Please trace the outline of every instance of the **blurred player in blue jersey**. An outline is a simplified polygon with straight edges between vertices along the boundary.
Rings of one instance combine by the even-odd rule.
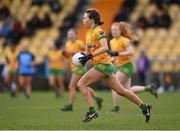
[[[26,100],[27,98],[28,100],[31,94],[31,86],[32,76],[34,73],[34,67],[33,69],[34,63],[34,55],[28,50],[29,44],[28,42],[25,42],[23,46],[23,48],[21,52],[20,52],[18,56],[19,72],[19,83],[22,88],[23,88]]]

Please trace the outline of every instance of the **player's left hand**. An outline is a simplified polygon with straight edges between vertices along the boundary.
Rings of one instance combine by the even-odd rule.
[[[83,65],[85,65],[87,61],[93,58],[93,55],[91,54],[80,53],[84,56],[79,58],[80,61],[79,62]]]

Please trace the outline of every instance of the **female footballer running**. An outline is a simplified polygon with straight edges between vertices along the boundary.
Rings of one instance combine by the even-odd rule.
[[[103,23],[101,20],[100,13],[95,9],[89,9],[85,11],[83,18],[83,24],[89,29],[86,33],[86,52],[81,54],[84,56],[79,58],[79,59],[82,65],[85,65],[87,61],[91,59],[94,66],[86,73],[82,76],[77,85],[80,91],[84,97],[89,107],[89,110],[85,116],[83,120],[84,122],[88,122],[97,117],[98,117],[98,113],[96,112],[92,98],[88,88],[91,84],[96,82],[100,80],[105,80],[109,87],[111,87],[116,93],[125,97],[134,103],[139,106],[145,116],[147,122],[149,121],[150,117],[151,110],[151,106],[143,103],[143,101],[136,95],[130,90],[129,90],[122,86],[122,85],[118,80],[114,73],[114,67],[109,56],[107,52],[109,50],[108,47],[107,40],[104,32],[99,25],[102,25]]]
[[[157,93],[155,89],[155,85],[139,86],[134,86],[130,88],[129,88],[131,85],[131,77],[134,71],[133,58],[132,59],[134,51],[133,47],[131,43],[135,40],[135,37],[133,37],[132,30],[130,24],[129,24],[125,22],[121,22],[119,23],[113,23],[111,27],[111,33],[113,37],[110,42],[111,51],[110,53],[112,57],[116,67],[117,68],[116,75],[122,85],[127,88],[136,93],[147,91],[154,95],[156,97],[157,97]],[[116,92],[112,90],[112,92],[114,107],[111,111],[114,112],[118,112],[119,110],[119,105],[120,97]]]
[[[77,31],[74,29],[72,28],[68,30],[67,34],[68,40],[65,45],[65,55],[68,59],[71,64],[71,68],[72,74],[69,86],[69,104],[64,106],[61,110],[64,111],[72,111],[73,109],[73,103],[75,99],[75,96],[77,84],[80,79],[87,71],[88,70],[84,67],[79,67],[75,66],[72,62],[72,58],[73,54],[77,53],[78,52],[84,51],[85,45],[83,42],[77,39]],[[101,109],[102,105],[102,103],[103,99],[97,96],[94,90],[90,88],[89,89],[91,94],[95,100],[97,104],[99,109]]]

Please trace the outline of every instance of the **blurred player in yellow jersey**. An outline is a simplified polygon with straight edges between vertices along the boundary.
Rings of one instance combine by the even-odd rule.
[[[66,71],[64,69],[65,67],[64,66],[65,58],[62,53],[62,52],[57,44],[53,43],[51,46],[51,48],[49,52],[48,53],[48,64],[50,73],[49,80],[49,85],[55,89],[56,97],[59,98],[62,94],[63,96],[64,88],[65,88],[64,85],[64,79],[63,75],[64,75]]]
[[[65,55],[68,59],[71,64],[71,68],[72,74],[69,86],[69,104],[64,106],[61,110],[64,111],[72,111],[73,109],[73,103],[75,99],[75,95],[77,84],[77,83],[82,76],[83,75],[87,72],[87,69],[84,67],[79,67],[75,66],[72,62],[72,58],[73,54],[77,53],[78,52],[83,52],[85,48],[85,44],[81,41],[77,39],[77,34],[76,30],[72,28],[73,29],[69,29],[67,34],[68,40],[65,45]],[[99,109],[101,109],[102,103],[102,98],[98,97],[94,90],[90,88],[89,89],[89,90],[91,94],[96,101]]]
[[[17,95],[17,90],[18,92],[17,85],[18,81],[17,74],[17,69],[18,63],[17,58],[18,54],[14,45],[10,44],[12,45],[9,45],[9,48],[7,52],[6,53],[6,58],[8,69],[7,73],[5,77],[5,81],[8,87],[10,87],[11,91],[11,96],[14,97]]]
[[[77,85],[80,91],[84,97],[89,107],[89,111],[86,114],[83,120],[83,122],[88,122],[98,117],[98,114],[95,109],[93,100],[91,95],[88,89],[89,86],[94,83],[101,80],[104,80],[108,86],[112,89],[117,93],[125,97],[140,107],[146,119],[146,122],[148,122],[150,118],[151,112],[151,106],[147,104],[143,104],[145,103],[135,94],[130,90],[126,89],[118,80],[118,79],[114,74],[114,67],[109,56],[107,52],[108,52],[109,48],[108,47],[106,36],[103,30],[99,25],[102,25],[103,23],[101,19],[100,13],[95,9],[90,9],[86,10],[83,16],[83,23],[88,30],[87,29],[86,36],[86,48],[85,53],[82,53],[83,56],[79,58],[80,64],[85,65],[87,61],[91,60],[94,66],[86,73],[82,76]]]
[[[121,22],[119,23],[113,23],[111,27],[111,33],[113,37],[110,42],[111,51],[110,53],[114,62],[114,63],[117,68],[116,75],[123,86],[129,89],[135,93],[137,93],[147,91],[154,95],[156,98],[157,96],[157,94],[155,89],[155,85],[141,86],[134,86],[130,88],[129,88],[131,85],[131,78],[134,71],[133,58],[134,49],[133,48],[132,43],[135,39],[136,37],[133,33],[132,35],[132,30],[129,24],[125,22]],[[120,111],[119,110],[119,101],[120,101],[119,97],[120,97],[116,92],[112,90],[113,99],[114,107],[111,111],[116,112]]]

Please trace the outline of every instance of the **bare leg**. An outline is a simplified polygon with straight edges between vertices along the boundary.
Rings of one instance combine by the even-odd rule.
[[[75,99],[75,96],[77,84],[81,77],[82,76],[78,75],[72,74],[72,75],[69,86],[69,95],[68,100],[69,98],[69,104],[64,106],[64,107],[60,109],[63,111],[72,111],[73,109],[73,103]]]
[[[4,78],[5,85],[9,90],[11,82],[11,78],[9,74],[6,74],[6,76]]]
[[[29,98],[31,92],[31,88],[29,87],[28,80],[28,76],[20,76],[19,79],[19,83],[22,88],[23,88],[24,94],[26,99],[30,99]]]
[[[106,83],[108,83],[108,85],[120,95],[124,96],[130,100],[138,105],[140,105],[144,102],[142,100],[131,91],[128,91],[130,90],[124,88],[120,83],[117,78],[114,74],[110,77],[105,78],[107,77],[102,73],[93,68],[90,70],[79,80],[78,85],[79,88],[81,92],[85,98],[85,99],[90,107],[91,106],[93,105],[93,102],[89,92],[87,88],[87,86],[93,83],[102,79],[106,78]],[[96,77],[93,76],[95,75]]]
[[[48,80],[50,87],[53,87],[54,89],[55,83],[55,76],[51,75],[50,74],[49,81]]]
[[[84,97],[89,107],[94,105],[91,94],[88,88],[89,85],[98,81],[106,77],[105,75],[93,68],[92,68],[83,76],[82,76],[78,83],[78,87],[80,91]],[[97,77],[94,77],[95,76]]]
[[[92,88],[88,87],[89,90],[92,97],[96,97],[96,93]]]
[[[124,73],[118,72],[117,71],[116,76],[120,82],[123,86],[123,87],[127,87],[126,88],[130,86],[130,81],[131,81]],[[112,95],[113,99],[114,109],[111,110],[117,112],[119,111],[120,96],[116,93],[116,92],[112,90]]]
[[[61,96],[62,95],[63,95],[65,87],[64,84],[64,79],[63,75],[61,75],[57,76],[58,89]]]
[[[95,82],[100,80],[106,77],[104,74],[93,68],[92,68],[83,76],[82,76],[80,80],[79,80],[77,85],[82,95],[84,96],[85,100],[87,103],[89,107],[89,112],[87,112],[84,119],[83,118],[83,122],[88,122],[92,120],[93,118],[97,118],[98,116],[98,115],[94,107],[94,105],[92,97],[89,88],[88,90],[88,86]],[[95,76],[97,77],[94,77]]]
[[[113,103],[114,107],[119,106],[120,101],[120,97],[113,89],[112,91],[112,95]]]
[[[77,84],[81,77],[82,76],[80,76],[73,74],[70,81],[69,88],[69,103],[73,103],[75,99],[75,96]]]
[[[150,111],[151,107],[148,105],[144,105],[142,100],[136,95],[131,91],[127,89],[124,88],[120,83],[117,78],[114,74],[112,76],[108,77],[107,78],[104,74],[93,68],[92,68],[79,80],[78,85],[78,87],[80,91],[83,95],[85,99],[88,104],[89,108],[89,112],[86,115],[84,120],[82,121],[87,122],[91,120],[93,119],[91,118],[95,118],[99,116],[98,115],[95,110],[93,105],[94,105],[92,98],[88,89],[87,88],[89,85],[95,82],[100,80],[105,79],[106,83],[115,91],[120,95],[124,96],[125,97],[137,105],[142,109],[143,113],[144,114],[146,118],[146,122],[148,122],[150,118]],[[94,77],[95,76],[97,77]]]
[[[124,88],[126,87],[123,87],[115,75],[113,73],[113,75],[105,79],[107,84],[117,93],[120,95],[124,96],[125,97],[134,103],[138,105],[144,104],[143,103],[143,101],[136,95],[131,91],[127,89]]]
[[[97,94],[92,88],[88,87],[89,90],[91,95],[94,99],[96,102],[97,106],[99,110],[102,108],[103,98],[99,97]]]
[[[73,103],[75,99],[75,96],[77,84],[80,79],[80,78],[83,76],[79,75],[72,74],[72,75],[69,86],[69,104],[64,106],[65,107],[60,109],[63,111],[72,111],[73,109]],[[102,98],[97,97],[95,92],[92,88],[88,87],[87,87],[89,91],[91,96],[94,98],[95,98],[96,101],[100,110],[101,106],[102,108]]]
[[[143,86],[133,86],[130,88],[129,89],[135,93],[145,92],[143,91],[145,91],[145,87]]]
[[[17,74],[13,74],[13,83],[14,85],[12,86],[15,86],[15,93],[17,96],[19,89],[19,85],[18,78]]]
[[[118,72],[117,71],[116,76],[122,85],[125,87],[128,80],[128,78],[123,76],[125,75],[124,74],[120,72]],[[119,106],[120,98],[120,97],[113,89],[112,91],[113,103],[115,107],[118,106]]]
[[[117,77],[114,76],[116,75],[112,75],[111,77],[106,78],[106,81],[110,87],[114,90],[120,95],[124,96],[125,97],[140,107],[146,119],[146,123],[147,122],[150,120],[151,112],[151,105],[145,104],[143,102],[138,96],[131,91],[132,90],[127,89],[121,85],[122,84],[118,81]]]
[[[30,96],[32,91],[31,83],[32,79],[31,76],[26,76],[26,85],[25,89],[26,95]]]
[[[58,97],[60,92],[56,83],[56,76],[52,75],[50,75],[49,79],[49,83],[50,87],[54,89],[56,94],[56,97]]]
[[[19,76],[19,82],[20,86],[23,90],[25,92],[26,83],[25,76]]]

